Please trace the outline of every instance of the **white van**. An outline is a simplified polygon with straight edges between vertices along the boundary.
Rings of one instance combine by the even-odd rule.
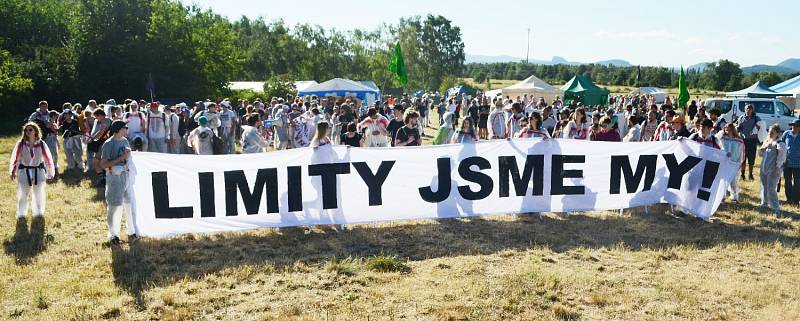
[[[755,114],[768,126],[775,124],[779,124],[782,130],[788,130],[790,123],[797,119],[792,109],[779,99],[770,98],[729,97],[731,98],[710,98],[704,101],[704,106],[707,113],[712,109],[716,108],[720,110],[726,122],[731,122],[731,119],[735,119],[744,114],[744,109],[746,104],[753,105]]]

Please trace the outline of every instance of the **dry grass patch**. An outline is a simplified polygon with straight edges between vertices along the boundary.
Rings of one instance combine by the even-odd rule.
[[[102,191],[90,187],[87,177],[67,175],[48,186],[48,208],[45,220],[18,224],[14,218],[15,201],[0,202],[0,241],[4,246],[0,261],[0,320],[800,320],[800,273],[800,207],[785,207],[780,216],[759,211],[757,182],[741,182],[743,193],[740,204],[723,203],[712,222],[666,216],[668,205],[651,206],[648,215],[641,209],[626,210],[622,215],[614,212],[585,212],[562,218],[546,213],[533,219],[525,215],[500,215],[468,219],[424,220],[349,226],[344,233],[317,226],[309,235],[299,229],[261,230],[210,235],[191,234],[164,240],[149,239],[114,249],[105,247],[106,225]],[[15,194],[15,185],[6,179],[0,182],[0,192],[10,200]],[[1,138],[0,158],[7,161],[13,139]],[[433,135],[434,128],[427,128],[428,139]]]

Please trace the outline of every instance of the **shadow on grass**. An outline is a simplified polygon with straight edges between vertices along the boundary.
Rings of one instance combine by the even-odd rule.
[[[489,254],[505,250],[524,250],[537,246],[545,246],[559,253],[579,247],[596,248],[622,245],[632,250],[667,248],[682,245],[690,245],[702,249],[728,244],[763,243],[781,242],[784,246],[793,247],[800,245],[800,239],[758,226],[733,225],[717,220],[709,223],[690,217],[678,219],[665,215],[668,205],[650,206],[650,214],[644,214],[643,209],[626,210],[625,215],[587,216],[578,214],[562,219],[534,214],[521,214],[514,220],[465,219],[446,219],[418,224],[356,225],[343,232],[316,228],[314,233],[304,234],[301,228],[283,228],[277,233],[263,231],[256,233],[229,233],[206,236],[190,235],[166,240],[146,239],[129,248],[125,247],[112,251],[112,266],[116,284],[134,295],[138,303],[142,303],[142,291],[149,287],[167,285],[187,277],[197,278],[226,269],[247,265],[290,269],[298,260],[307,264],[321,263],[332,257],[361,257],[390,253],[402,259],[419,260],[442,257]]]
[[[48,244],[52,237],[46,234],[45,229],[45,217],[33,217],[29,231],[28,229],[27,219],[16,219],[15,234],[9,239],[3,242],[4,251],[6,255],[14,256],[16,265],[25,265],[30,264],[37,255],[45,251]]]

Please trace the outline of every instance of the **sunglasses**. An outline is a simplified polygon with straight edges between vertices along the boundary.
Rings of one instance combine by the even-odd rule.
[[[33,128],[28,128],[24,131],[29,132],[35,132],[35,129]]]

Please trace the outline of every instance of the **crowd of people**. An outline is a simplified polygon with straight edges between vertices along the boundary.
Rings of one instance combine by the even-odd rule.
[[[800,120],[796,120],[790,129],[783,131],[777,124],[768,128],[769,136],[760,142],[757,132],[765,126],[748,104],[744,115],[727,123],[718,109],[705,110],[701,101],[694,101],[686,108],[676,108],[670,99],[658,106],[649,95],[614,96],[604,106],[584,106],[577,102],[566,103],[557,98],[550,102],[525,95],[517,98],[458,95],[445,98],[427,94],[419,97],[390,96],[369,105],[355,98],[317,97],[313,96],[231,101],[227,99],[171,104],[127,99],[119,105],[113,98],[100,105],[92,99],[85,105],[64,103],[59,111],[51,110],[47,101],[42,101],[24,124],[22,134],[12,153],[9,170],[18,187],[18,218],[25,219],[30,193],[33,216],[42,216],[45,210],[45,187],[48,179],[56,178],[61,170],[94,175],[94,186],[105,187],[110,242],[118,245],[122,211],[131,216],[128,169],[128,161],[132,151],[200,155],[250,153],[308,147],[317,148],[328,144],[364,147],[421,146],[426,128],[431,128],[431,144],[461,144],[500,139],[553,138],[616,142],[642,142],[676,140],[691,141],[726,151],[732,160],[741,164],[741,179],[754,180],[753,169],[757,153],[760,157],[761,207],[777,212],[781,209],[777,194],[782,172],[787,203],[800,203]],[[734,180],[729,188],[733,201],[739,201],[738,181]],[[58,164],[60,146],[66,157],[66,164]],[[137,239],[132,224],[128,224],[129,239]],[[439,119],[429,118],[434,110]]]

